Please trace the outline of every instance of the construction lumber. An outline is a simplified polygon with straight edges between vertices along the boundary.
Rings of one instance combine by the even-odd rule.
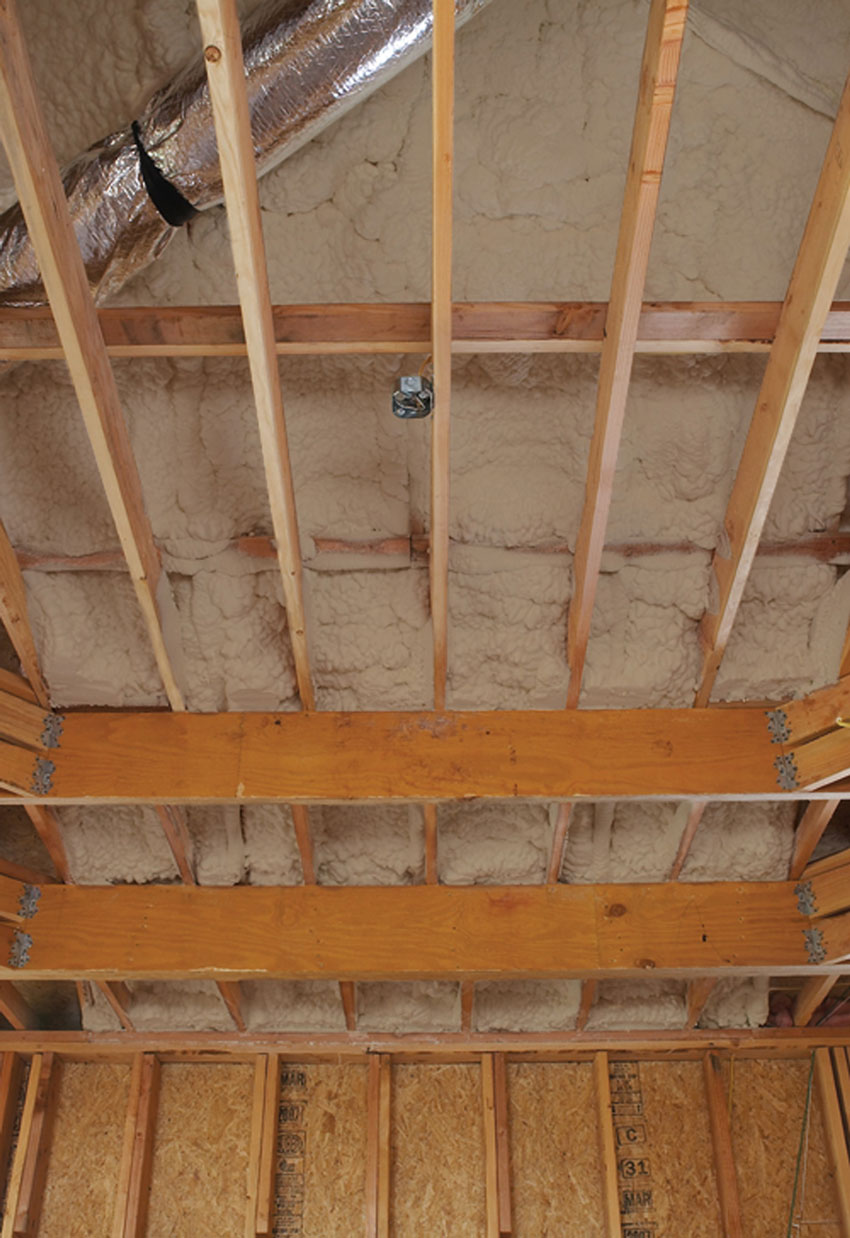
[[[688,985],[686,997],[686,1027],[696,1027],[708,1000],[717,983],[716,979],[708,977],[691,981]]]
[[[822,1048],[815,1050],[814,1072],[824,1129],[828,1157],[834,1178],[842,1238],[850,1238],[850,1159],[829,1049]]]
[[[693,843],[698,828],[707,807],[705,802],[690,803],[686,801],[679,805],[677,811],[682,822],[682,831],[679,844],[670,875],[670,880],[678,880]]]
[[[431,422],[430,497],[430,594],[433,640],[434,708],[442,711],[446,704],[448,644],[449,502],[452,335],[453,168],[455,0],[433,0],[432,103],[432,247],[431,344],[434,378],[434,407]]]
[[[705,1088],[714,1159],[714,1164],[723,1229],[724,1238],[744,1238],[740,1202],[730,1126],[728,1102],[721,1072],[721,1063],[714,1054],[707,1053],[703,1059]]]
[[[241,996],[239,984],[228,981],[218,981],[217,986],[220,994],[236,1029],[242,1033],[247,1029],[242,1009]]]
[[[122,1154],[111,1238],[145,1238],[153,1158],[153,1152],[160,1083],[160,1065],[155,1053],[145,1053],[134,1056]]]
[[[573,565],[573,591],[568,614],[567,652],[570,676],[567,697],[568,709],[578,705],[626,405],[666,147],[687,11],[687,0],[652,0],[641,68],[639,91],[600,365],[594,429],[590,449],[585,498]]]
[[[356,991],[354,983],[344,981],[339,984],[340,993],[346,1025],[347,1031],[355,1031],[357,1026],[357,1012]]]
[[[787,292],[726,511],[722,539],[712,562],[717,601],[704,616],[700,630],[705,653],[695,704],[706,706],[730,637],[817,352],[818,343],[850,244],[850,80],[847,81]]]
[[[26,813],[39,836],[55,868],[60,881],[70,883],[72,879],[60,823],[54,811],[46,805],[24,804]]]
[[[571,804],[561,804],[558,809],[558,813],[554,828],[546,877],[547,883],[556,883],[560,879],[569,832],[569,825],[571,810]]]
[[[303,880],[305,884],[315,884],[316,880],[314,850],[312,834],[308,811],[303,805],[294,804],[290,806],[297,845],[301,863]]]
[[[193,846],[188,829],[185,808],[171,805],[157,805],[156,810],[181,879],[186,884],[197,884],[192,861]]]
[[[52,739],[48,732],[49,724],[47,720],[55,716],[46,712],[44,707],[26,700],[17,695],[0,691],[0,736],[7,741],[42,752]]]
[[[597,995],[598,984],[597,980],[583,980],[581,987],[580,1002],[575,1025],[576,1031],[582,1031],[586,1028],[589,1016]]]
[[[1,520],[0,523],[0,623],[5,628],[25,675],[38,703],[46,709],[50,704],[47,688],[42,677],[34,637],[28,617],[25,586],[18,560]],[[4,674],[3,689],[9,691]]]
[[[504,1054],[483,1054],[481,1062],[481,1070],[486,1183],[485,1190],[487,1238],[502,1238],[513,1234],[511,1199],[510,1162],[506,1065]]]
[[[850,714],[850,680],[839,681],[816,690],[799,700],[788,701],[771,713],[776,723],[787,736],[787,742],[793,747],[833,730],[841,724],[842,715]]]
[[[95,981],[100,991],[125,1030],[130,1031],[135,1030],[130,1013],[132,1002],[132,995],[127,985],[121,981]]]
[[[211,887],[168,885],[107,887],[49,886],[43,889],[37,914],[29,923],[29,960],[22,968],[0,967],[6,980],[91,979],[114,986],[118,980],[159,978],[397,980],[633,976],[705,976],[815,973],[804,931],[814,922],[827,933],[847,916],[812,922],[800,913],[794,883],[662,884],[459,887],[424,885],[405,887]],[[239,932],[222,932],[222,925],[239,925]]]
[[[594,1055],[593,1066],[596,1097],[600,1155],[603,1176],[601,1208],[605,1238],[621,1238],[617,1161],[614,1132],[608,1054],[602,1050]]]
[[[804,982],[795,1000],[793,1011],[794,1025],[803,1027],[808,1025],[816,1011],[827,997],[841,976],[834,974],[828,974],[819,976],[814,976]]]
[[[367,1062],[380,1053],[399,1063],[450,1062],[478,1064],[482,1053],[507,1053],[509,1061],[586,1062],[597,1052],[606,1052],[615,1060],[701,1060],[706,1051],[737,1058],[775,1060],[807,1060],[813,1048],[843,1046],[848,1042],[847,1027],[772,1027],[753,1029],[684,1029],[663,1031],[508,1033],[319,1033],[145,1032],[0,1032],[0,1051],[27,1055],[51,1051],[64,1060],[99,1062],[130,1062],[134,1054],[149,1051],[165,1062],[252,1062],[257,1054],[278,1052],[291,1061],[341,1062],[350,1061]]]
[[[61,1063],[51,1053],[35,1054],[31,1064],[15,1153],[7,1188],[1,1238],[37,1238],[54,1123]]]
[[[385,1054],[372,1055],[369,1061],[368,1092],[367,1168],[366,1173],[366,1238],[389,1238],[390,1190],[390,1163],[391,1141],[390,1125],[391,1111],[391,1059]]]
[[[789,878],[794,879],[799,878],[806,868],[823,834],[839,805],[840,800],[822,800],[809,802],[795,830],[793,849],[789,867]]]
[[[461,1011],[461,1030],[465,1033],[471,1033],[473,1022],[475,991],[475,987],[474,982],[468,981],[463,981],[460,987]]]
[[[15,1133],[24,1068],[23,1060],[19,1054],[4,1051],[0,1063],[0,1181],[7,1183],[10,1167],[10,1162]]]
[[[775,763],[783,749],[771,744],[761,709],[743,708],[732,710],[493,711],[448,713],[241,713],[176,715],[166,712],[68,713],[60,747],[51,753],[53,768],[45,791],[33,789],[39,765],[31,752],[0,742],[0,784],[13,789],[3,802],[52,804],[234,802],[252,800],[318,803],[362,800],[433,801],[475,797],[559,800],[658,797],[671,799],[812,798],[803,787],[784,789]],[[806,750],[826,742],[826,737],[795,751],[795,759],[804,767]],[[849,749],[831,757],[843,763]],[[830,794],[844,798],[850,793],[843,788]]]
[[[815,917],[829,916],[850,909],[850,856],[848,862],[842,866],[837,866],[817,874],[804,874],[797,886],[800,897],[805,901],[807,913]]]
[[[0,875],[10,878],[23,883],[40,886],[46,883],[53,883],[57,879],[45,872],[14,863],[0,857]]]
[[[252,1111],[247,1173],[248,1181],[244,1234],[244,1238],[257,1238],[258,1234],[268,1234],[268,1228],[260,1230],[258,1224],[258,1203],[263,1190],[260,1180],[260,1175],[263,1144],[268,1063],[267,1056],[258,1056],[254,1063],[254,1083],[252,1097]],[[271,1197],[272,1183],[269,1178],[268,1193]]]
[[[840,728],[822,735],[785,753],[787,768],[796,787],[814,790],[824,787],[850,775],[850,729]]]
[[[198,0],[197,6],[205,48],[204,54],[216,133],[232,251],[260,437],[273,528],[275,536],[297,683],[302,707],[311,711],[315,705],[308,646],[299,537],[293,482],[276,354],[272,313],[239,24],[235,0]]]
[[[30,1005],[10,981],[1,981],[0,986],[0,1013],[16,1030],[33,1030],[39,1026],[38,1018]]]
[[[65,357],[165,690],[172,709],[183,710],[184,703],[179,681],[181,655],[177,638],[177,613],[145,511],[141,487],[116,386],[71,221],[58,168],[48,136],[13,0],[6,0],[0,9],[0,131]]]
[[[433,804],[425,804],[423,808],[424,840],[425,872],[425,882],[431,884],[435,884],[439,881],[438,872],[438,832],[437,807]]]
[[[262,1098],[262,1108],[259,1117],[260,1126],[256,1186],[256,1205],[254,1215],[255,1230],[246,1231],[246,1238],[253,1238],[254,1232],[258,1235],[272,1235],[274,1216],[274,1194],[277,1158],[276,1153],[279,1121],[278,1108],[280,1092],[280,1059],[277,1053],[270,1053],[262,1059],[265,1070],[265,1080]],[[255,1087],[255,1105],[257,1096]]]
[[[430,302],[273,305],[276,354],[280,355],[428,353],[431,345]],[[545,352],[600,353],[609,306],[604,302],[455,302],[452,308],[452,349],[455,354],[482,352]],[[635,352],[639,354],[672,355],[731,353],[768,353],[775,334],[781,309],[780,302],[712,301],[708,302],[646,302],[641,306]],[[247,356],[240,306],[101,307],[97,314],[108,353],[112,358]],[[62,360],[63,354],[50,309],[0,308],[0,360]],[[820,352],[850,352],[850,304],[836,301],[829,312],[817,347]]]

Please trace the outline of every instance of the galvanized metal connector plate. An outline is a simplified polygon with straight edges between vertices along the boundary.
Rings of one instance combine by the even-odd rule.
[[[781,743],[786,742],[790,739],[791,735],[787,714],[781,708],[765,711],[769,731],[772,743]]]
[[[58,748],[61,735],[63,730],[64,720],[64,716],[57,714],[51,713],[44,716],[44,728],[41,737],[41,742],[45,748]]]
[[[804,915],[811,916],[817,914],[817,903],[814,891],[810,880],[796,883],[795,890],[799,911]]]
[[[29,961],[29,952],[33,943],[31,935],[17,928],[14,935],[9,956],[9,966],[15,968],[23,968]]]
[[[809,963],[818,964],[824,961],[826,957],[826,950],[824,945],[823,932],[818,928],[811,928],[803,930],[803,932]]]
[[[775,758],[773,763],[778,772],[777,778],[777,782],[782,789],[787,790],[792,790],[798,787],[796,763],[792,755],[783,755]]]
[[[43,795],[48,793],[52,786],[52,777],[55,771],[55,764],[47,758],[39,757],[36,761],[32,783],[30,789],[31,793],[37,795]]]
[[[25,884],[19,900],[20,915],[25,919],[30,919],[35,915],[38,910],[38,903],[41,897],[41,888],[35,885]]]

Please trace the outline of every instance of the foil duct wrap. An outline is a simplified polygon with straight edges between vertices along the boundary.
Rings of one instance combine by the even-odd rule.
[[[263,0],[243,26],[243,46],[255,151],[259,175],[266,173],[371,92],[430,49],[433,0]],[[130,126],[103,139],[74,160],[64,172],[63,181],[92,292],[102,302],[160,254],[176,230],[158,213],[143,183],[135,138]],[[196,210],[205,210],[222,202],[222,183],[203,56],[199,54],[170,84],[156,93],[136,121],[139,140],[161,174]],[[0,216],[0,306],[34,306],[46,300],[20,208],[17,204]],[[470,17],[489,0],[455,0],[458,24]]]

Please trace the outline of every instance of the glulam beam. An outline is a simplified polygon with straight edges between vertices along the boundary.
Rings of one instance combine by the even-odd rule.
[[[125,979],[336,979],[341,981],[631,977],[647,975],[689,978],[779,973],[809,975],[817,972],[806,931],[814,923],[801,913],[794,882],[738,884],[571,885],[508,887],[186,887],[182,886],[44,887],[36,915],[28,922],[29,960],[19,968],[0,966],[0,977],[17,980],[91,979],[122,992]],[[836,919],[815,921],[827,936]]]
[[[573,591],[568,614],[567,652],[570,675],[566,706],[576,707],[578,703],[613,489],[614,479],[639,324],[645,282],[687,11],[687,0],[652,0],[643,56],[629,164],[600,362],[594,430],[591,442],[584,504],[573,566]]]
[[[472,798],[557,800],[627,798],[718,799],[810,797],[803,787],[784,790],[776,764],[784,748],[771,742],[763,709],[743,708],[731,710],[495,711],[445,713],[368,712],[176,714],[168,712],[67,713],[60,747],[54,750],[48,789],[32,791],[37,759],[34,753],[0,743],[0,784],[11,789],[3,802],[39,804],[96,803],[286,802],[431,801]],[[834,790],[830,797],[846,797],[850,792]]]
[[[818,348],[818,343],[850,246],[850,78],[846,84],[788,288],[724,518],[722,539],[713,559],[714,600],[701,623],[704,658],[695,702],[699,707],[708,703],[732,630],[782,468]]]
[[[309,655],[296,505],[277,358],[255,162],[238,15],[234,0],[197,0],[201,28],[235,272],[255,404],[273,528],[275,536],[299,696],[304,709],[313,710],[315,702]]]

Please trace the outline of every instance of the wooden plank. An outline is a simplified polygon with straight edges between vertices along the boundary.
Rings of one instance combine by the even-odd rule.
[[[845,1143],[850,1137],[850,1066],[848,1062],[846,1046],[830,1051],[837,1094],[840,1106],[845,1136]]]
[[[850,244],[850,80],[845,87],[810,212],[798,253],[725,515],[722,540],[712,562],[717,601],[702,619],[703,665],[695,702],[700,707],[708,702],[723,657],[765,523],[817,351],[818,342]]]
[[[582,1031],[586,1028],[587,1022],[597,994],[598,984],[597,980],[583,980],[581,988],[580,1004],[576,1019],[576,1031]]]
[[[607,1052],[596,1052],[593,1062],[601,1161],[603,1175],[601,1209],[603,1218],[605,1238],[621,1238],[617,1165],[614,1133],[608,1057]]]
[[[795,830],[793,849],[789,867],[789,878],[796,879],[802,875],[826,828],[838,807],[840,800],[816,800],[808,804]]]
[[[274,305],[275,348],[278,355],[361,353],[424,354],[430,350],[430,302]],[[457,302],[453,305],[452,352],[543,352],[600,353],[608,305],[604,302]],[[228,356],[247,356],[239,305],[203,306],[166,306],[100,307],[97,314],[109,356],[118,358]],[[645,302],[641,309],[635,352],[650,354],[768,353],[779,321],[780,302],[704,302]],[[49,308],[0,308],[0,360],[62,360],[63,353]],[[836,302],[829,311],[818,347],[821,352],[850,352],[850,303]]]
[[[795,1000],[793,1014],[795,1026],[807,1026],[811,1021],[812,1017],[840,978],[836,973],[820,976],[814,976],[804,982]]]
[[[61,1063],[52,1053],[36,1054],[32,1059],[16,1149],[7,1190],[1,1238],[35,1238],[38,1232],[55,1112]]]
[[[160,1083],[160,1065],[155,1053],[137,1054],[134,1058],[117,1194],[113,1221],[112,1238],[144,1238],[146,1230]]]
[[[132,1004],[132,995],[127,985],[121,981],[95,981],[99,990],[108,1003],[124,1029],[128,1031],[134,1031],[135,1029],[129,1012]]]
[[[812,921],[812,931],[815,935],[817,944],[822,948],[822,960],[826,962],[835,962],[850,958],[850,911],[820,920]]]
[[[483,1054],[481,1061],[481,1086],[485,1155],[485,1178],[486,1238],[500,1238],[499,1194],[497,1132],[494,1068],[494,1054]]]
[[[800,883],[801,891],[811,903],[812,909],[810,914],[816,917],[828,916],[838,912],[850,909],[850,862],[843,866],[833,868],[818,875],[805,874]]]
[[[24,893],[24,887],[22,883],[12,878],[0,875],[0,920],[18,923],[25,918],[24,912],[21,906],[21,899]]]
[[[251,800],[321,803],[357,800],[434,801],[471,797],[561,800],[652,797],[729,799],[803,797],[805,791],[785,792],[779,787],[775,758],[760,709],[728,710],[497,711],[448,713],[302,713],[266,714],[72,713],[66,714],[62,744],[51,756],[55,764],[50,793],[40,797],[11,794],[6,803],[38,798],[42,803],[205,802]],[[30,786],[33,770],[9,760],[9,771]],[[8,757],[0,744],[0,772]]]
[[[258,1230],[258,1204],[261,1192],[260,1173],[264,1126],[268,1060],[266,1056],[258,1055],[254,1062],[254,1080],[251,1117],[251,1129],[249,1145],[247,1174],[248,1184],[245,1219],[244,1238],[257,1238],[258,1233],[269,1232]]]
[[[0,1013],[16,1030],[33,1030],[39,1026],[39,1019],[29,1004],[10,981],[0,981]]]
[[[39,704],[45,708],[49,707],[48,691],[42,676],[34,637],[28,616],[25,585],[19,563],[4,526],[0,520],[0,622],[7,632],[25,675]],[[5,679],[2,686],[8,691]]]
[[[506,1059],[504,1054],[494,1054],[493,1059],[496,1153],[497,1157],[498,1205],[497,1210],[500,1238],[513,1234],[512,1213],[509,1120]]]
[[[45,732],[49,715],[42,706],[30,702],[18,696],[0,691],[0,736],[8,741],[30,748],[43,755],[45,747]]]
[[[643,56],[629,164],[600,363],[594,430],[591,442],[585,498],[573,565],[573,594],[569,605],[567,647],[570,676],[567,697],[568,709],[578,705],[615,474],[640,315],[687,11],[687,0],[652,0]]]
[[[687,1008],[686,1027],[696,1027],[708,1000],[717,983],[715,978],[703,978],[690,981],[687,988],[686,1004]]]
[[[850,848],[844,848],[807,864],[803,875],[807,878],[830,872],[837,868],[844,868],[850,861]]]
[[[175,710],[185,708],[179,683],[180,661],[176,608],[154,542],[143,502],[142,491],[117,390],[64,195],[63,187],[40,107],[13,0],[7,0],[0,9],[0,129],[22,209],[84,421],[169,702]],[[28,666],[26,676],[33,682]]]
[[[72,881],[69,862],[65,848],[61,825],[53,809],[43,805],[25,804],[25,811],[49,855],[60,881],[68,883]]]
[[[366,1173],[366,1238],[389,1238],[390,1192],[390,1162],[391,1140],[390,1124],[391,1102],[391,1061],[388,1055],[376,1054],[369,1058],[368,1100],[367,1166]]]
[[[778,715],[788,735],[787,742],[793,747],[839,727],[843,715],[850,714],[850,679],[841,681],[816,690],[799,700],[793,700],[783,704]]]
[[[850,1238],[850,1162],[832,1066],[828,1049],[816,1049],[815,1054],[815,1078],[826,1140],[828,1158],[834,1177],[842,1238]]]
[[[8,1180],[13,1143],[23,1076],[23,1060],[19,1054],[4,1051],[0,1063],[0,1182],[5,1184]]]
[[[303,805],[294,804],[290,806],[298,849],[301,862],[303,879],[306,884],[315,884],[316,878],[313,840],[308,811]]]
[[[435,884],[439,882],[438,867],[438,832],[437,807],[433,804],[425,804],[423,808],[424,828],[425,882],[431,884]]]
[[[357,1013],[356,990],[353,982],[342,981],[339,985],[340,995],[343,1007],[347,1031],[355,1031],[357,1027]]]
[[[36,695],[28,681],[19,675],[0,667],[0,691],[7,695],[15,696],[24,701],[34,704],[39,703]]]
[[[569,833],[569,823],[571,812],[571,804],[560,804],[554,829],[546,878],[548,883],[555,883],[559,881],[563,865],[565,851]]]
[[[705,1089],[712,1140],[714,1161],[724,1238],[744,1238],[739,1195],[730,1127],[728,1105],[719,1059],[709,1052],[703,1059]]]
[[[434,409],[431,420],[430,501],[431,548],[429,561],[434,670],[434,708],[440,712],[446,705],[448,642],[449,503],[452,339],[452,269],[453,217],[455,0],[433,0],[432,101],[432,244],[431,345],[434,375]]]
[[[217,985],[220,995],[237,1030],[243,1032],[247,1029],[242,1008],[240,988],[238,984],[230,981],[218,981]]]
[[[277,1053],[269,1053],[266,1058],[266,1081],[264,1093],[256,1210],[256,1234],[269,1235],[273,1232],[276,1165],[277,1161],[276,1154],[278,1127],[278,1105],[280,1093],[280,1059]]]
[[[54,883],[56,878],[45,872],[22,865],[17,864],[0,857],[0,875],[10,878],[23,883],[41,886],[46,883]]]
[[[235,0],[197,0],[220,163],[233,259],[257,417],[273,528],[276,541],[297,683],[302,706],[311,711],[315,706],[307,637],[300,548],[294,490],[275,347],[274,331],[247,94],[245,88],[241,38]]]
[[[824,787],[850,774],[850,730],[842,728],[827,733],[790,751],[787,756],[793,763],[792,771],[796,787],[814,790]]]
[[[685,977],[769,974],[812,974],[818,970],[807,951],[803,931],[811,922],[799,913],[794,883],[725,883],[460,887],[424,885],[405,887],[211,887],[168,885],[110,887],[50,886],[43,888],[38,915],[28,927],[33,939],[25,971],[0,967],[5,979],[92,979],[114,986],[118,979],[211,978],[231,981],[250,978],[368,980],[538,978],[664,975]],[[842,928],[843,916],[816,922],[826,933]],[[239,932],[221,932],[228,925],[239,925]]]
[[[0,740],[0,788],[6,788],[15,795],[20,794],[26,796],[32,795],[36,776],[38,756],[30,750]]]
[[[690,803],[686,801],[679,805],[677,811],[683,819],[682,831],[679,844],[670,875],[670,880],[678,880],[685,862],[688,856],[698,828],[707,807],[707,802]]]
[[[460,987],[461,1011],[461,1030],[465,1033],[471,1033],[473,1024],[475,989],[474,981],[463,981]]]
[[[156,810],[181,879],[186,884],[197,884],[193,864],[193,845],[188,829],[185,808],[171,805],[156,805]]]

